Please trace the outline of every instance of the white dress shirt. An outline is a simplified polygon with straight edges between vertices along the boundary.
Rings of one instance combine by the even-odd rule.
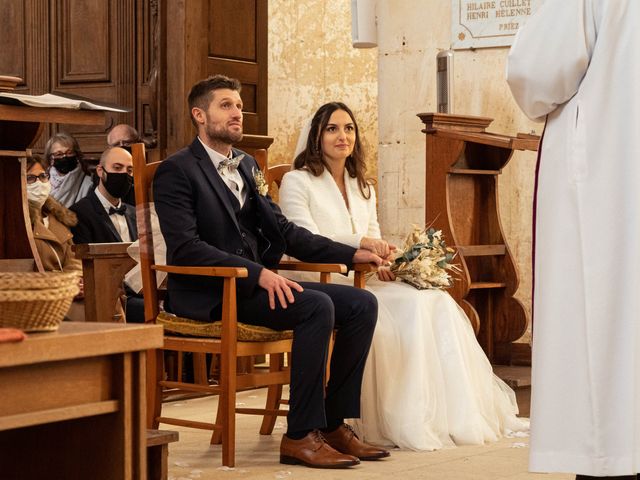
[[[246,197],[246,191],[242,177],[237,169],[230,172],[228,169],[218,170],[219,163],[230,157],[226,157],[208,146],[198,137],[199,140],[207,152],[216,170],[225,184],[232,192],[238,200],[242,208]]]
[[[95,193],[98,199],[102,205],[105,209],[108,215],[114,226],[120,235],[123,242],[130,242],[132,241],[128,226],[125,215],[121,215],[116,213],[109,214],[110,207],[121,208],[122,202],[120,199],[118,205],[114,207],[103,195],[96,186]]]

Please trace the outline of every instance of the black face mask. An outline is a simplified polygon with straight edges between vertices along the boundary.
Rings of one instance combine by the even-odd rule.
[[[115,198],[123,198],[129,191],[133,183],[133,177],[126,173],[117,173],[104,171],[106,178],[103,178],[102,182],[105,188],[110,195]]]
[[[77,167],[78,163],[77,157],[75,156],[66,156],[62,158],[54,160],[54,168],[63,175],[68,173],[72,171]]]

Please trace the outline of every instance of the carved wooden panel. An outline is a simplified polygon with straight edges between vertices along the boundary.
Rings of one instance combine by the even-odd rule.
[[[137,88],[136,123],[138,130],[148,146],[164,150],[167,144],[166,135],[166,116],[167,106],[164,98],[166,87],[165,53],[166,49],[166,2],[158,0],[137,1],[137,26],[138,32],[136,49],[137,55]]]
[[[12,75],[22,78],[23,82],[17,86],[16,90],[21,93],[41,94],[49,91],[50,50],[49,45],[49,16],[48,3],[41,0],[0,0],[0,45],[10,45],[12,48],[0,48],[0,74]],[[33,145],[35,149],[44,147],[44,138]]]
[[[0,74],[21,77],[24,83],[18,85],[17,90],[30,93],[38,94],[46,92],[48,87],[49,67],[49,45],[48,10],[46,2],[35,0],[0,0],[0,11],[2,15],[0,19],[0,44],[5,47],[0,49]]]
[[[5,0],[0,0],[0,10],[4,19],[0,33],[0,45],[4,46],[0,50],[0,74],[14,76],[24,79],[26,75],[26,56],[25,45],[26,41],[25,20],[25,1]]]
[[[52,3],[56,6],[52,10],[53,63],[52,67],[51,90],[88,97],[96,100],[114,103],[132,109],[132,113],[108,115],[110,124],[123,123],[135,124],[135,15],[134,0],[89,1],[85,0],[63,0]],[[105,127],[59,125],[53,129],[72,133],[79,141],[83,151],[94,157],[104,150],[106,144]]]
[[[222,73],[239,79],[243,85],[242,95],[245,106],[245,132],[249,134],[267,134],[267,0],[191,0],[180,2],[165,0],[0,0],[0,45],[11,45],[11,48],[0,48],[0,73],[18,76],[25,80],[17,90],[35,95],[55,91],[83,96],[132,108],[132,113],[110,115],[104,128],[57,125],[49,126],[35,148],[42,149],[47,138],[55,131],[64,130],[77,137],[85,154],[97,158],[106,145],[106,132],[113,123],[134,124],[148,144],[156,146],[160,157],[182,147],[194,137],[185,98],[192,84],[212,73]]]
[[[53,44],[57,47],[57,70],[54,77],[57,82],[56,89],[64,85],[97,82],[109,82],[111,78],[109,55],[109,32],[110,11],[108,2],[88,2],[81,0],[63,0],[56,11],[56,25],[53,32],[56,40]]]

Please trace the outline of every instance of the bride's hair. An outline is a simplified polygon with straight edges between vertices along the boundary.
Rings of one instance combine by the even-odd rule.
[[[355,141],[352,153],[347,157],[345,167],[351,178],[356,178],[360,191],[364,198],[371,198],[370,185],[365,178],[366,166],[357,123],[351,110],[343,102],[331,102],[321,106],[314,115],[312,119],[305,149],[295,157],[293,165],[294,169],[306,169],[315,176],[321,175],[325,168],[329,169],[327,162],[323,159],[322,144],[322,135],[333,113],[338,110],[344,110],[350,117],[355,127]]]

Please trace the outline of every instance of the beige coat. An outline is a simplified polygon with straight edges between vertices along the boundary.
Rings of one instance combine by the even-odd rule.
[[[45,271],[60,271],[69,272],[76,271],[81,272],[82,268],[81,261],[76,259],[71,248],[73,244],[70,227],[77,225],[76,215],[50,196],[46,201],[41,211],[35,208],[30,208],[30,213],[36,248],[42,261]],[[47,215],[50,226],[45,226],[42,215],[43,211]]]

